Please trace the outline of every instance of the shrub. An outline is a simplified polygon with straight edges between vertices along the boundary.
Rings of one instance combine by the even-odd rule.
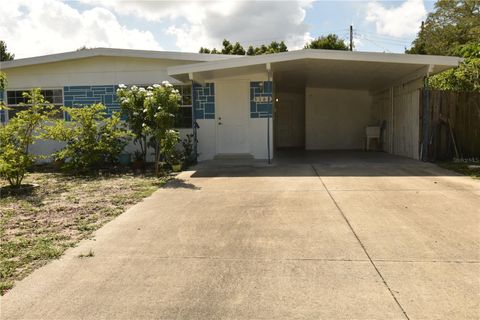
[[[54,125],[46,128],[45,138],[66,142],[65,147],[57,152],[53,155],[56,160],[65,161],[63,168],[78,173],[89,173],[96,169],[116,162],[120,154],[128,142],[131,135],[122,124],[119,113],[115,113],[110,117],[107,116],[105,106],[101,104],[94,104],[94,105],[78,108],[65,107],[61,108],[70,116],[71,121],[57,120]]]
[[[29,153],[29,148],[40,136],[39,132],[49,117],[53,116],[55,112],[52,108],[40,93],[40,89],[34,89],[29,93],[24,91],[23,95],[27,100],[30,106],[25,110],[17,112],[14,118],[9,121],[6,125],[0,128],[0,176],[6,179],[12,187],[16,188],[20,187],[29,167],[34,163],[36,156]]]
[[[134,86],[128,88],[124,85],[119,85],[117,92],[122,109],[127,117],[127,121],[135,136],[135,141],[141,141],[146,142],[147,137],[149,137],[149,145],[153,146],[155,153],[155,171],[158,176],[161,168],[160,163],[163,145],[170,142],[164,140],[172,138],[170,132],[174,125],[175,114],[179,107],[179,102],[181,98],[178,91],[167,81],[163,81],[161,85],[155,84],[153,86],[145,88]],[[141,151],[146,153],[146,145]],[[167,158],[166,153],[163,158]]]

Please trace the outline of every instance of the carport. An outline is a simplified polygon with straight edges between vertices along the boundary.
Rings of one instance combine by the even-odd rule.
[[[200,149],[213,157],[226,154],[230,156],[250,156],[261,159],[274,157],[278,148],[294,148],[302,150],[359,150],[364,148],[366,126],[381,127],[381,139],[375,146],[382,151],[415,159],[419,159],[421,152],[421,127],[428,124],[422,123],[420,112],[420,89],[424,87],[426,77],[458,65],[460,59],[455,57],[320,50],[301,50],[260,56],[252,56],[172,67],[168,69],[168,74],[184,82],[192,81],[194,86],[215,88],[212,99],[214,107],[209,119],[199,117],[198,106],[202,107],[202,102],[197,103],[195,114],[200,128],[197,133]]]

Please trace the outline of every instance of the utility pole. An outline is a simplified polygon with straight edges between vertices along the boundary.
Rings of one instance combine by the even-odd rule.
[[[353,51],[353,27],[354,26],[350,25],[350,51]]]

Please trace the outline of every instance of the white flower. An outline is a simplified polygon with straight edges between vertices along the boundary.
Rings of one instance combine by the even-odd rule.
[[[138,89],[138,87],[134,85],[131,87],[132,92],[133,91],[137,91]]]
[[[158,84],[153,84],[154,89],[155,88],[159,88],[161,86]]]
[[[159,106],[158,105],[157,110],[161,110],[161,106]]]
[[[152,90],[154,88],[152,86],[148,86],[147,88],[148,90]]]
[[[141,92],[146,92],[146,89],[142,87],[140,87],[139,90]]]
[[[170,84],[169,81],[162,81],[162,86],[169,88],[169,87],[173,87],[174,86]]]
[[[133,115],[136,116],[138,115],[138,112],[133,112]]]
[[[144,123],[142,123],[142,127],[146,127],[146,124]]]
[[[146,107],[143,111],[144,113],[148,113],[146,112],[148,111]]]
[[[125,84],[120,84],[117,86],[121,89],[123,89],[127,88]]]
[[[149,91],[148,91],[146,95],[148,96],[146,97],[152,97],[153,96],[153,92]]]

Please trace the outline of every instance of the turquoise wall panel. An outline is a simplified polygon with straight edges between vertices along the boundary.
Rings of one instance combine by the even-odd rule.
[[[117,100],[116,93],[117,85],[98,85],[94,86],[64,86],[64,105],[68,107],[79,107],[83,106],[98,103],[103,103],[107,108],[108,115],[109,114],[120,111],[120,105]]]
[[[273,85],[272,81],[257,81],[253,82],[250,82],[250,118],[263,118],[272,116],[273,100]]]
[[[215,119],[215,92],[214,83],[207,83],[203,86],[197,83],[193,83],[193,104],[195,116],[195,119]]]

